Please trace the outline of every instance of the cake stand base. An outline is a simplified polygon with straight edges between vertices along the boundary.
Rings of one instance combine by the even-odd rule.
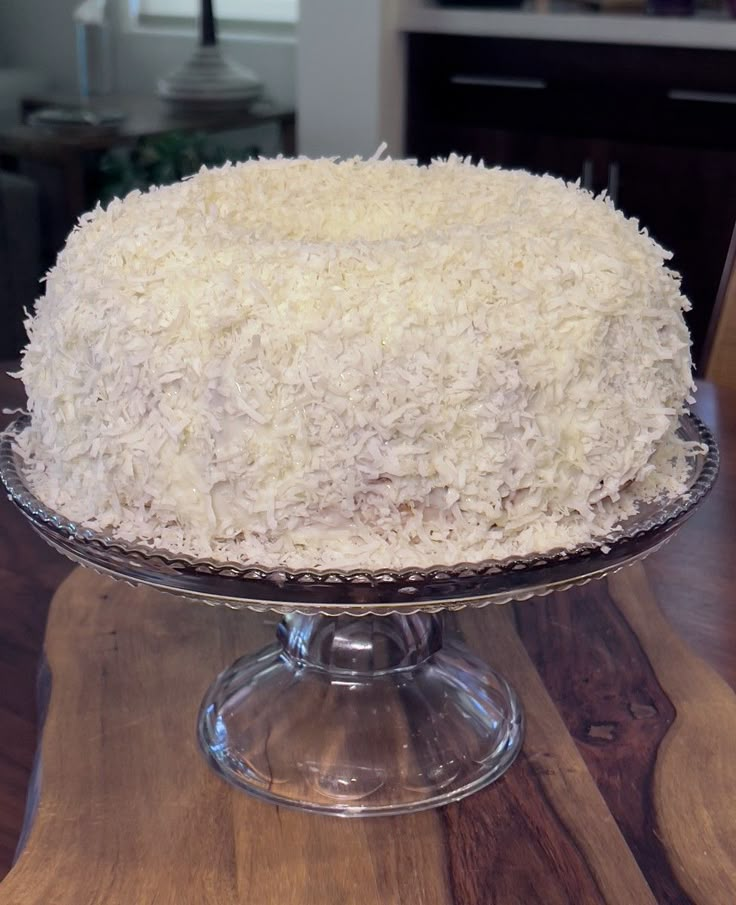
[[[279,805],[346,817],[408,813],[449,803],[478,790],[501,776],[514,760],[523,740],[523,718],[517,697],[506,681],[458,643],[444,636],[441,616],[432,614],[371,617],[287,615],[279,626],[276,643],[255,654],[241,658],[219,676],[205,697],[199,719],[199,742],[212,767],[231,784]]]

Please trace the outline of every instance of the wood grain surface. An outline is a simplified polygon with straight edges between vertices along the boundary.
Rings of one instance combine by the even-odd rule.
[[[195,747],[193,728],[198,701],[215,672],[245,650],[270,638],[273,628],[262,617],[210,610],[74,573],[54,603],[46,645],[54,683],[44,741],[40,802],[26,847],[0,889],[0,904],[127,903],[290,902],[429,903],[648,902],[732,905],[736,900],[733,750],[736,662],[736,394],[703,383],[696,408],[720,439],[723,469],[715,492],[680,533],[645,564],[600,584],[507,608],[463,613],[461,626],[477,650],[513,678],[525,704],[529,726],[524,753],[502,781],[454,806],[418,816],[355,822],[303,815],[263,805],[231,790],[206,770]],[[69,566],[33,534],[6,500],[0,499],[0,877],[11,866],[36,740],[35,680],[48,602]],[[0,406],[23,404],[19,387],[0,372]],[[174,687],[180,707],[167,709],[155,696]],[[99,762],[101,750],[130,752]],[[91,715],[104,698],[106,717]],[[69,721],[54,713],[68,705]]]
[[[177,905],[293,903],[297,905],[484,905],[514,903],[637,905],[660,902],[736,903],[736,813],[732,806],[736,782],[732,753],[736,732],[736,693],[678,639],[662,616],[641,565],[557,599],[461,613],[452,620],[474,650],[503,672],[519,690],[528,718],[523,754],[502,780],[456,804],[414,816],[351,821],[308,815],[266,805],[228,787],[207,769],[196,747],[194,728],[198,704],[212,677],[239,655],[271,641],[276,621],[262,615],[212,609],[76,570],[56,592],[44,646],[53,684],[41,748],[40,794],[25,847],[0,889],[0,905],[173,903]]]

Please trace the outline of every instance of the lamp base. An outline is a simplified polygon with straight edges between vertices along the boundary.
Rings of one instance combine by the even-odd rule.
[[[193,56],[184,66],[158,82],[158,96],[173,108],[192,108],[214,110],[224,108],[247,107],[260,98],[263,92],[262,83],[252,71],[224,59],[217,44],[199,47]]]

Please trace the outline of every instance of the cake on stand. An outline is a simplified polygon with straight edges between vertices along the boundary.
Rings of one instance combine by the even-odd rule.
[[[127,582],[150,586],[212,605],[275,611],[282,616],[275,642],[258,653],[241,658],[216,679],[204,698],[198,722],[199,743],[211,766],[231,783],[273,803],[341,817],[407,813],[456,801],[497,779],[511,765],[523,742],[523,710],[507,680],[464,648],[443,624],[443,611],[527,599],[602,578],[658,549],[697,508],[712,487],[718,470],[718,451],[710,431],[692,415],[681,418],[680,436],[692,442],[687,491],[676,499],[645,503],[610,536],[570,550],[556,550],[512,560],[465,563],[419,570],[288,571],[189,558],[89,530],[44,507],[29,487],[13,438],[29,423],[23,416],[7,430],[0,445],[0,476],[12,500],[48,544],[78,563]]]

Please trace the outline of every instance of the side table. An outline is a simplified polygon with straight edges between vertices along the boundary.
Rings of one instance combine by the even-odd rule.
[[[86,174],[90,154],[101,154],[112,148],[132,144],[142,138],[148,138],[172,132],[205,132],[210,133],[272,125],[278,127],[281,150],[287,156],[293,155],[295,148],[295,114],[293,110],[262,102],[245,110],[195,110],[172,113],[157,97],[120,95],[97,99],[90,104],[91,109],[116,109],[125,114],[125,119],[113,126],[92,126],[52,128],[25,123],[0,132],[0,168],[15,169],[25,162],[52,164],[61,171],[64,190],[64,219],[68,232],[80,214],[88,208],[90,200],[86,190]],[[49,97],[26,98],[23,105],[26,116],[46,105],[73,106],[71,99]]]

